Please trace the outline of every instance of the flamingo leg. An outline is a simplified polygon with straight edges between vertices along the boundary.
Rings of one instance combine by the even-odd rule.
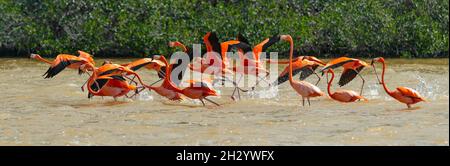
[[[218,106],[221,106],[219,104],[205,97],[204,96],[205,101],[206,99],[207,101],[212,103]]]
[[[202,102],[203,106],[206,106],[204,101],[202,100],[204,99],[198,99]]]
[[[232,99],[235,100],[234,95],[236,91],[237,90],[238,90],[238,87],[237,86],[241,80],[243,76],[242,74],[241,76],[236,84],[236,85],[233,92],[231,96]],[[241,92],[237,91],[238,93],[238,98],[241,99],[240,93]]]
[[[319,81],[320,83],[321,78],[315,71],[314,73],[317,77],[318,79],[315,85],[318,85]]]
[[[130,80],[129,85],[130,84],[133,82],[137,85],[137,82],[135,81],[134,80],[136,76],[137,75],[132,75],[134,76],[130,79],[130,78],[126,76],[124,76]]]
[[[311,98],[307,97],[308,104],[310,107],[310,99]]]
[[[365,80],[359,72],[358,73],[358,74],[362,80],[363,81],[362,84],[360,92],[360,96],[362,96],[364,86],[365,82]]]
[[[84,87],[87,83],[89,79],[85,81],[81,87],[82,92],[84,92]],[[89,75],[90,78],[92,76],[87,72],[85,73]]]
[[[164,79],[160,79],[156,81],[149,85],[152,86],[157,83],[161,81],[162,80]]]
[[[302,106],[306,105],[305,104],[305,101],[303,95],[302,97]]]

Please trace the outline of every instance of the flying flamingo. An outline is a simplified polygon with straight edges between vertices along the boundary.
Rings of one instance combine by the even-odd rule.
[[[329,96],[333,99],[340,102],[354,102],[354,101],[362,99],[362,100],[367,101],[367,99],[359,95],[355,92],[350,90],[340,90],[333,93],[331,93],[330,87],[335,76],[333,70],[328,68],[327,73],[331,73],[331,79],[328,83],[327,90]],[[328,74],[327,77],[328,79]]]
[[[201,81],[203,82],[198,82],[191,80],[189,80],[190,84],[190,86],[183,89],[176,87],[170,79],[170,77],[166,77],[165,78],[165,83],[167,83],[165,88],[169,89],[173,92],[178,93],[176,94],[180,93],[189,98],[193,99],[197,99],[201,101],[204,107],[205,105],[204,100],[206,100],[218,106],[220,105],[206,97],[210,96],[216,96],[218,95],[215,90],[214,90],[210,87],[208,83]],[[167,65],[168,65],[168,63],[164,56],[154,56],[155,59],[159,59],[160,60]],[[170,70],[166,69],[166,76],[170,76]],[[153,87],[148,87],[151,88]]]
[[[374,58],[371,63],[371,65],[372,65],[378,80],[380,84],[382,84],[384,89],[388,95],[389,95],[398,101],[406,104],[408,108],[411,108],[411,105],[422,101],[426,101],[418,92],[413,89],[406,87],[398,87],[393,91],[389,90],[385,83],[384,78],[386,65],[383,57],[377,57],[379,58]],[[383,64],[382,72],[382,76],[381,82],[376,72],[375,66],[374,62],[379,62]]]
[[[68,68],[74,69],[78,69],[80,74],[86,72],[80,69],[80,65],[88,63],[95,65],[95,63],[93,59],[90,54],[87,53],[82,51],[77,52],[81,55],[77,56],[66,54],[59,54],[55,59],[53,62],[47,60],[41,57],[40,55],[36,54],[32,54],[31,53],[30,58],[38,60],[47,63],[51,65],[44,75],[42,76],[46,76],[43,78],[51,78],[55,76],[67,67]]]
[[[293,61],[292,63],[293,57],[293,53],[294,45],[292,37],[289,35],[281,35],[280,38],[281,40],[288,41],[290,44],[290,58],[289,69],[289,79],[291,87],[300,95],[302,96],[302,103],[303,107],[305,102],[304,98],[306,97],[308,101],[309,106],[310,104],[310,98],[313,97],[318,97],[324,95],[324,93],[316,86],[312,84],[305,81],[295,81],[293,78]]]
[[[328,68],[334,69],[341,66],[344,68],[338,83],[341,87],[345,85],[351,81],[357,76],[355,75],[359,75],[362,80],[362,85],[360,91],[360,95],[362,95],[364,86],[365,80],[360,73],[363,68],[369,66],[367,63],[361,60],[352,58],[345,57],[341,57],[328,62],[322,69],[322,75]]]

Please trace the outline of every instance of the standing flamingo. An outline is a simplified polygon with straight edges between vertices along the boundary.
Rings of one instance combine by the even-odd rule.
[[[406,87],[398,87],[393,91],[389,90],[385,83],[385,82],[384,78],[386,65],[383,57],[377,57],[379,58],[375,58],[371,61],[371,65],[372,65],[378,80],[380,84],[382,84],[384,89],[388,95],[389,95],[398,101],[406,104],[408,108],[411,108],[411,105],[422,101],[426,101],[418,92],[413,89]],[[382,71],[382,76],[381,82],[377,75],[375,66],[374,62],[378,62],[382,63],[383,66]]]
[[[331,73],[331,77],[332,76],[329,82],[328,81],[327,91],[329,96],[333,99],[340,102],[354,102],[354,101],[362,99],[362,100],[367,101],[367,99],[359,95],[355,92],[350,90],[340,90],[333,93],[331,93],[330,87],[335,76],[333,70],[328,68],[327,73]],[[328,74],[327,77],[328,79]]]
[[[290,50],[289,77],[290,84],[293,89],[300,95],[302,96],[302,103],[303,107],[305,102],[304,98],[306,97],[308,101],[309,106],[310,104],[310,98],[313,97],[318,97],[324,95],[318,87],[312,84],[305,81],[297,81],[293,80],[293,61],[292,63],[293,57],[293,53],[294,45],[292,37],[289,35],[281,35],[280,39],[286,41],[290,42]]]
[[[362,85],[360,91],[360,95],[362,95],[364,86],[365,80],[360,73],[364,67],[370,66],[367,63],[361,60],[352,58],[345,57],[341,57],[328,62],[322,69],[322,75],[328,68],[334,69],[341,66],[344,68],[338,83],[341,87],[345,85],[351,81],[357,76],[355,75],[359,75],[362,80]]]
[[[42,76],[46,76],[43,78],[51,78],[55,76],[67,67],[68,68],[74,69],[78,69],[80,74],[86,72],[80,69],[80,65],[88,63],[95,65],[95,63],[93,59],[90,54],[87,53],[82,51],[77,52],[81,55],[77,56],[66,54],[59,54],[55,59],[53,62],[47,60],[41,57],[40,55],[36,54],[31,54],[30,58],[38,60],[47,63],[51,65],[44,75]]]

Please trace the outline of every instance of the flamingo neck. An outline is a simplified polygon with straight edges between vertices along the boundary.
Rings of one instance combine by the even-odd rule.
[[[330,71],[332,76],[329,82],[328,81],[327,90],[329,96],[332,97],[332,94],[330,88],[331,88],[331,84],[334,79],[335,75],[334,76],[334,72]]]
[[[293,59],[293,50],[294,44],[292,40],[292,39],[289,40],[290,46],[290,51],[289,66],[289,79],[290,83],[293,83],[293,61],[292,63]]]
[[[42,62],[49,63],[47,64],[51,64],[53,63],[45,59],[38,55],[37,56],[36,55],[34,59],[36,59]]]
[[[386,67],[385,62],[382,62],[382,66],[383,64],[382,69],[382,81],[383,87],[386,92],[391,95],[392,93],[388,88],[385,83],[384,79],[385,73],[385,69]]]
[[[177,42],[176,46],[181,48],[183,51],[183,52],[187,53],[188,51],[187,47],[183,44],[179,42]]]
[[[166,76],[165,76],[163,84],[165,84],[165,85],[170,87],[173,90],[179,93],[183,92],[182,91],[181,89],[174,85],[175,84],[171,81],[170,76],[171,78],[171,68],[170,70],[171,66],[168,63],[166,59],[163,57],[161,57],[161,59],[166,66],[165,70]]]
[[[100,90],[100,88],[99,86],[97,91],[95,91],[91,88],[91,84],[92,85],[97,82],[95,81],[97,77],[97,72],[98,71],[94,70],[92,76],[89,78],[87,86],[88,87],[88,91],[92,94],[94,95],[98,95]]]

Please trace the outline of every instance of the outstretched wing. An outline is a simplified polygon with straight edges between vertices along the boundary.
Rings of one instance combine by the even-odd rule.
[[[252,49],[250,45],[246,43],[240,41],[235,44],[230,44],[228,48],[227,52],[230,52],[232,48],[241,49],[244,53],[244,54],[248,52],[252,51]]]
[[[288,79],[289,81],[289,72],[285,72],[283,73],[271,84],[275,85],[279,85],[287,81]],[[302,70],[302,68],[297,69],[293,70],[293,74],[292,72],[293,76],[294,76],[301,72]]]
[[[249,45],[251,45],[247,38],[245,38],[240,32],[237,37],[237,40],[241,42],[245,43]]]
[[[59,54],[53,63],[44,74],[44,78],[51,78],[55,76],[63,70],[68,66],[75,63],[81,62],[83,61],[79,58],[71,55],[67,55],[61,54],[60,56]]]
[[[336,59],[335,59],[329,62],[325,65],[321,71],[322,72],[328,69],[329,68],[334,69],[343,65],[350,62],[353,62],[355,59],[350,58],[346,57],[341,57]]]
[[[338,85],[343,86],[347,84],[352,80],[355,78],[358,73],[354,70],[352,69],[345,69],[342,73],[338,83]]]
[[[259,56],[260,53],[262,52],[266,52],[267,49],[271,46],[279,41],[280,41],[280,37],[279,35],[275,35],[270,38],[266,39],[260,43],[256,45],[253,49],[254,53]],[[269,59],[270,59],[270,55],[268,54],[266,54],[266,58]]]
[[[308,67],[305,67],[300,69],[301,71],[301,73],[299,79],[302,81],[306,79],[308,77],[314,73],[314,70]]]
[[[340,79],[338,83],[341,86],[343,86],[347,84],[354,79],[359,72],[365,67],[363,66],[358,67],[356,70],[350,69],[344,69],[343,73],[341,75]]]
[[[136,71],[145,66],[153,62],[151,58],[143,58],[138,60],[137,60],[130,63],[126,65],[127,68],[128,66],[131,70]]]

